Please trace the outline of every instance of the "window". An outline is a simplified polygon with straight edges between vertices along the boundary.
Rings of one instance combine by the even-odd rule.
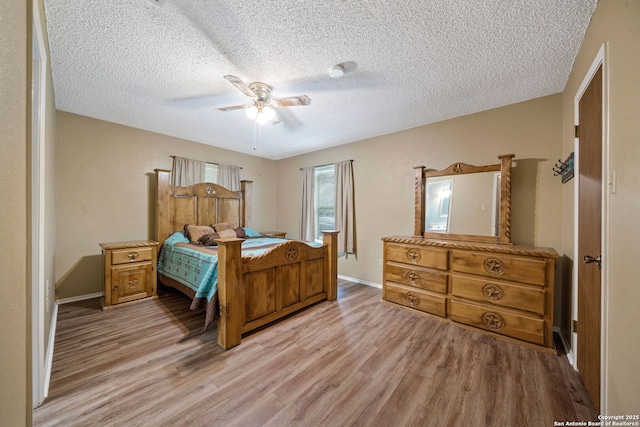
[[[322,240],[322,235],[321,231],[335,229],[335,181],[334,164],[314,168],[315,182],[315,220],[316,240]]]
[[[218,183],[218,164],[212,163],[208,163],[208,161],[205,165],[205,181],[203,182],[214,183]]]

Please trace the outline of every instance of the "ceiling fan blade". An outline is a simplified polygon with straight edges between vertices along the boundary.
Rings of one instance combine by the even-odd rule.
[[[251,107],[252,104],[248,104],[250,105],[241,105],[231,106],[227,107],[217,108],[217,110],[222,111],[231,111]]]
[[[281,98],[276,99],[272,101],[272,104],[280,107],[299,106],[310,105],[311,101],[309,97],[305,95],[296,96]]]
[[[230,82],[237,88],[247,96],[254,99],[256,98],[256,94],[239,78],[235,76],[229,75],[224,76],[224,78]]]

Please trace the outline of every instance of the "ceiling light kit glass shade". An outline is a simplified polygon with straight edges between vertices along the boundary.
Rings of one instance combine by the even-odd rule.
[[[247,115],[251,120],[255,120],[258,124],[262,125],[266,123],[275,118],[275,112],[272,108],[253,105],[245,110]]]

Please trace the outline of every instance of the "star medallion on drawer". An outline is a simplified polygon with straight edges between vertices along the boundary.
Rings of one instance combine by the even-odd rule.
[[[489,273],[497,275],[501,275],[504,273],[505,267],[504,263],[500,259],[494,258],[486,258],[483,264],[484,269]]]
[[[485,312],[482,317],[482,321],[485,326],[489,328],[494,330],[498,330],[504,327],[504,321],[502,317],[498,314],[493,312]]]
[[[504,293],[503,289],[499,286],[494,284],[486,284],[482,289],[483,295],[487,298],[494,301],[499,301],[504,297]]]
[[[420,303],[420,299],[418,295],[416,293],[412,292],[408,292],[405,297],[408,304],[412,307],[416,307]]]
[[[420,274],[417,272],[412,270],[412,271],[407,272],[406,277],[409,281],[413,284],[417,283],[420,278]]]
[[[412,248],[407,251],[407,257],[411,262],[415,262],[414,263],[419,261],[421,257],[420,251],[416,249]]]

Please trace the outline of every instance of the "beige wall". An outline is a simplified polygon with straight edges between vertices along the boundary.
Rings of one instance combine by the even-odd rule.
[[[565,155],[574,150],[572,132],[574,121],[574,97],[601,45],[606,44],[605,82],[608,86],[609,130],[608,170],[617,172],[617,193],[609,195],[608,204],[603,207],[609,211],[608,228],[608,241],[605,240],[605,290],[608,294],[608,301],[602,302],[607,313],[604,346],[606,364],[602,379],[607,396],[602,406],[608,414],[636,414],[640,406],[640,364],[636,361],[640,350],[640,335],[638,327],[640,323],[640,271],[638,260],[638,243],[640,239],[640,224],[638,220],[640,209],[640,144],[638,140],[640,133],[640,2],[633,0],[600,0],[574,65],[563,95],[563,147]],[[573,200],[574,194],[572,186],[565,186],[563,194],[564,211],[562,248],[565,255],[573,257],[574,244]]]
[[[243,167],[240,178],[254,181],[253,204],[253,227],[257,229],[274,229],[276,212],[275,189],[276,185],[275,162],[227,150],[63,112],[58,112],[57,151],[57,196],[56,293],[58,299],[102,292],[100,243],[154,238],[154,169],[172,169],[172,155]]]
[[[278,161],[278,196],[277,228],[287,231],[291,237],[298,237],[301,193],[301,173],[299,168],[353,159],[356,205],[357,255],[339,261],[339,274],[378,284],[381,284],[382,268],[379,263],[382,257],[381,237],[392,235],[412,235],[414,220],[414,166],[419,165],[440,169],[458,161],[476,165],[499,163],[498,154],[516,153],[517,166],[513,171],[513,184],[512,241],[517,244],[551,247],[559,249],[561,245],[561,205],[562,185],[559,177],[553,177],[552,167],[561,155],[562,125],[561,116],[562,96],[558,94],[500,108],[312,153]]]
[[[2,23],[0,27],[0,115],[0,145],[2,154],[0,158],[0,236],[0,258],[3,272],[0,281],[0,294],[6,297],[0,309],[0,385],[0,419],[3,426],[25,426],[31,421],[29,359],[30,355],[29,320],[29,296],[27,268],[29,260],[27,240],[27,195],[28,160],[27,144],[29,133],[28,103],[27,66],[29,62],[30,21],[26,2],[17,0],[0,1],[0,15]]]

